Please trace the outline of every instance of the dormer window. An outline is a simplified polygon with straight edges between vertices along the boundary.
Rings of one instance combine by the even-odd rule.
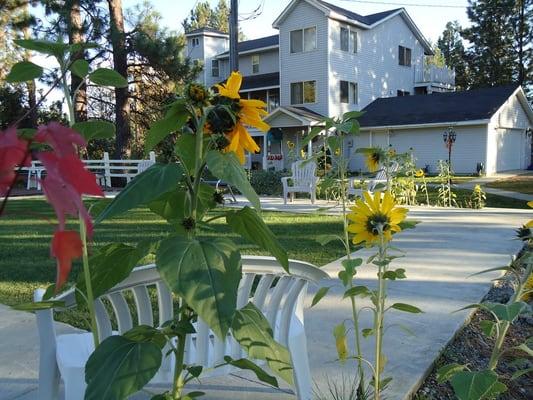
[[[191,41],[191,46],[194,47],[198,46],[199,44],[199,38],[195,37],[197,38],[192,38]]]
[[[412,50],[409,48],[403,46],[399,46],[399,65],[406,66],[411,66],[411,56]]]
[[[302,29],[294,30],[290,32],[290,52],[295,53],[306,52],[314,50],[317,48],[316,27],[315,26]]]
[[[356,53],[358,49],[357,42],[357,31],[344,27],[340,27],[340,47],[341,51]]]

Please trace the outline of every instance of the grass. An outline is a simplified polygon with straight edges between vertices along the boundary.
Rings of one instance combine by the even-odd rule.
[[[5,216],[0,219],[0,292],[0,303],[12,305],[30,301],[35,288],[47,286],[55,280],[55,261],[49,256],[49,246],[55,223],[55,217],[49,205],[41,199],[11,200],[8,204]],[[264,212],[265,221],[287,250],[290,258],[300,259],[321,266],[344,255],[340,242],[322,246],[315,242],[317,234],[337,234],[342,228],[340,217],[281,213],[275,212]],[[144,239],[164,237],[170,233],[169,224],[145,209],[136,209],[129,213],[105,222],[95,227],[94,244],[96,248],[117,241],[133,245]],[[200,232],[203,237],[216,237],[223,235],[236,241],[244,254],[263,255],[267,253],[245,242],[228,228],[220,218],[212,224],[214,230]],[[65,322],[76,323],[76,316],[71,315],[64,318]],[[79,263],[74,264],[72,276],[76,276],[80,267]],[[74,224],[71,229],[77,229]]]
[[[528,194],[533,194],[533,176],[532,172],[527,174],[499,180],[492,182],[486,184],[487,187],[505,190],[523,193]]]
[[[486,207],[502,208],[506,208],[529,209],[526,202],[522,200],[486,193]],[[452,191],[457,195],[456,200],[459,207],[468,208],[468,205],[472,191],[463,189],[454,189],[452,186]],[[438,187],[429,187],[428,189],[430,204],[434,205],[437,204],[438,198]],[[417,200],[419,204],[426,203],[425,193],[420,189],[417,195]]]

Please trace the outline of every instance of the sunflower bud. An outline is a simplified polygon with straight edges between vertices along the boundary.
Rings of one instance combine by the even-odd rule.
[[[185,91],[187,97],[194,105],[199,107],[204,106],[208,104],[209,96],[209,92],[204,86],[197,83],[189,83],[186,88],[186,93]]]
[[[187,217],[189,218],[185,218],[182,222],[182,225],[185,229],[186,231],[190,231],[194,229],[196,225],[196,224],[195,220],[191,217]]]
[[[213,199],[216,204],[218,204],[223,205],[225,201],[224,196],[222,191],[218,190],[216,190],[213,194]]]

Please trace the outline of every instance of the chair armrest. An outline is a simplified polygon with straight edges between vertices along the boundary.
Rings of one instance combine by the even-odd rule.
[[[282,177],[281,180],[283,187],[286,188],[288,187],[288,180],[292,177]]]

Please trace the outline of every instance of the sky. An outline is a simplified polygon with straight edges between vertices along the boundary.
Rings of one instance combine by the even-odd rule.
[[[328,0],[328,2],[364,15],[397,8],[404,7],[424,35],[434,43],[444,29],[447,22],[457,20],[464,26],[468,26],[468,19],[466,13],[467,0],[360,0]],[[259,7],[262,12],[257,18],[239,23],[248,40],[277,33],[272,27],[272,23],[275,19],[290,2],[290,0],[239,0],[239,13],[242,19]],[[163,24],[170,29],[178,31],[182,30],[181,23],[198,1],[194,0],[151,0],[152,4],[163,15]],[[143,0],[123,0],[124,8],[131,7]],[[218,0],[209,0],[213,7],[217,4]]]

